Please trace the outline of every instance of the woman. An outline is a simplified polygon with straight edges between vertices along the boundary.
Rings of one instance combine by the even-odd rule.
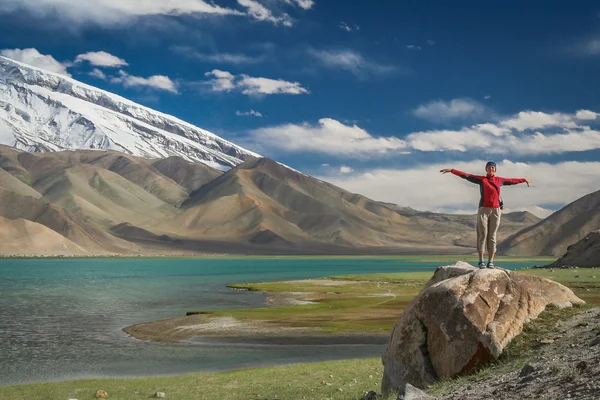
[[[486,176],[473,175],[454,169],[443,169],[439,172],[446,173],[450,172],[480,186],[480,190],[481,196],[479,204],[477,222],[477,249],[479,257],[478,268],[495,268],[493,260],[496,250],[496,239],[501,217],[501,211],[500,186],[507,185],[513,185],[521,183],[527,183],[528,187],[532,181],[525,178],[503,178],[495,175],[497,166],[495,162],[490,161],[486,165]],[[484,247],[487,245],[489,259],[486,266],[483,260]]]

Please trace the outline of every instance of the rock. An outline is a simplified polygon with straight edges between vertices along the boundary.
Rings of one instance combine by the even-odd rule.
[[[399,321],[392,330],[382,361],[384,368],[382,387],[384,394],[396,391],[401,393],[406,383],[422,388],[439,379],[451,378],[470,371],[482,364],[498,357],[509,342],[522,331],[524,323],[536,318],[550,303],[562,307],[584,303],[567,287],[547,279],[500,269],[477,269],[463,261],[450,266],[439,267],[432,278],[406,308]]]
[[[370,391],[366,393],[361,397],[361,400],[376,400],[377,398],[377,393],[373,391]]]
[[[588,367],[588,363],[587,365],[586,361],[583,360],[578,363],[577,363],[575,368],[580,372],[581,372],[587,369]]]
[[[107,399],[109,397],[107,392],[103,390],[98,390],[95,395],[95,398]]]
[[[159,398],[165,398],[165,393],[163,392],[156,392],[154,395],[154,397]]]
[[[397,400],[428,400],[433,398],[423,391],[409,384],[406,384],[404,393],[398,396]]]
[[[536,379],[535,378],[533,375],[528,375],[524,377],[518,382],[521,385],[532,381]]]
[[[595,346],[599,344],[600,344],[600,335],[598,336],[592,340],[591,344],[590,342],[590,348],[591,346]]]
[[[415,387],[409,383],[407,383],[404,389],[404,393],[399,393],[397,400],[428,400],[433,398],[423,391]]]
[[[519,377],[522,378],[528,376],[537,370],[538,369],[534,366],[528,363],[524,365],[519,374]]]

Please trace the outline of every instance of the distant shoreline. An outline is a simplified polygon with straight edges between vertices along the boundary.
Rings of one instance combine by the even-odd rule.
[[[185,255],[171,255],[167,254],[151,255],[26,255],[6,255],[0,254],[0,259],[158,259],[162,258],[177,259],[229,258],[335,258],[426,258],[426,260],[418,260],[423,262],[453,261],[460,257],[461,260],[472,261],[476,261],[478,256],[470,254],[434,254],[428,253],[420,254],[416,253],[406,254],[385,254],[381,255],[373,254],[271,254],[229,254],[215,253],[213,254]],[[557,260],[557,257],[547,256],[534,256],[530,257],[518,256],[496,256],[496,260],[508,260],[514,262],[518,261],[535,262],[552,262]]]

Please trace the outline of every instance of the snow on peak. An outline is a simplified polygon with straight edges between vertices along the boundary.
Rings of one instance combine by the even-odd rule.
[[[122,97],[83,83],[62,75],[47,71],[0,56],[0,143],[30,151],[56,151],[66,149],[91,149],[118,150],[129,154],[151,158],[178,156],[190,161],[201,162],[222,170],[226,170],[239,164],[248,158],[261,156],[221,138],[214,134],[174,117],[135,103]]]

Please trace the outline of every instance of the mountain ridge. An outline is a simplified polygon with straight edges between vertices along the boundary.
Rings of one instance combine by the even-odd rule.
[[[39,223],[64,236],[91,254],[152,254],[163,252],[170,254],[218,252],[225,253],[298,254],[334,254],[453,253],[474,252],[474,216],[401,215],[392,205],[375,201],[296,171],[271,159],[250,159],[224,173],[200,163],[192,163],[175,156],[160,160],[137,157],[110,150],[73,150],[44,153],[30,153],[0,144],[0,216],[12,220],[20,218]],[[530,224],[526,222],[509,223],[509,218],[501,236],[511,234]]]
[[[135,103],[122,97],[62,75],[47,71],[0,56],[0,143],[18,147],[24,150],[51,151],[71,149],[96,148],[118,150],[132,155],[159,158],[175,155],[190,161],[200,161],[218,169],[226,170],[249,158],[261,156],[209,132],[177,118]]]
[[[510,255],[543,255],[562,256],[567,250],[568,246],[577,242],[593,231],[600,229],[600,190],[588,194],[568,204],[545,219],[512,235],[498,244],[498,251]]]

